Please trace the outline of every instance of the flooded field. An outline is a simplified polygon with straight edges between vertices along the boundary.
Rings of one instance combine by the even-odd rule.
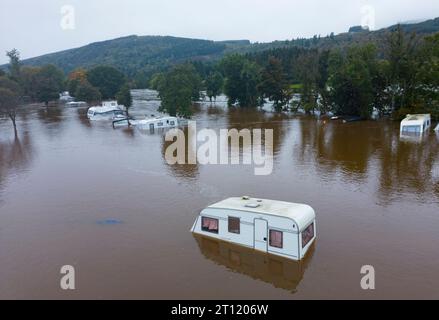
[[[254,176],[253,166],[193,165],[168,166],[164,157],[167,144],[163,132],[148,133],[126,128],[113,129],[109,123],[90,123],[86,117],[86,109],[30,107],[21,113],[18,120],[19,137],[15,140],[10,122],[4,118],[0,124],[0,298],[110,299],[115,298],[154,299],[212,299],[397,298],[439,298],[439,136],[432,133],[420,140],[399,138],[399,124],[388,121],[346,123],[320,121],[313,117],[284,115],[226,108],[221,100],[216,106],[205,103],[198,106],[194,118],[200,128],[259,128],[274,129],[274,172],[268,176]],[[200,210],[212,203],[228,197],[244,195],[310,204],[317,212],[318,240],[307,258],[299,263],[261,254],[221,242],[193,236],[189,231]],[[132,115],[154,114],[159,102],[143,92],[137,92]],[[73,264],[76,270],[76,290],[67,292],[60,289],[60,267]],[[362,265],[373,265],[376,272],[376,291],[363,291],[360,286]]]

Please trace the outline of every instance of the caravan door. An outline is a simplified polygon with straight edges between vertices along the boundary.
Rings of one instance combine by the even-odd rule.
[[[267,252],[268,248],[268,223],[266,220],[262,219],[255,219],[254,222],[254,248],[259,251],[266,252]]]

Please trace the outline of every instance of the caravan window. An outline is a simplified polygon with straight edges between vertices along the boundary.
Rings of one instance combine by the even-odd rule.
[[[228,219],[228,229],[229,233],[241,234],[240,233],[240,218],[230,217]]]
[[[404,132],[415,133],[420,133],[421,131],[421,126],[417,125],[413,125],[409,126],[403,126],[403,127],[402,131]]]
[[[302,232],[302,248],[303,248],[313,239],[315,234],[314,231],[314,223],[312,223],[309,227]]]
[[[278,231],[274,230],[270,230],[270,239],[269,243],[271,247],[279,248],[283,248],[283,232]]]
[[[219,234],[219,220],[217,219],[202,217],[202,230],[207,232]]]

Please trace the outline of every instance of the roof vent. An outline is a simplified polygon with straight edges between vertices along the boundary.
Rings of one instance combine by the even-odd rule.
[[[261,206],[261,204],[259,203],[249,203],[245,205],[245,207],[252,208],[257,208]]]

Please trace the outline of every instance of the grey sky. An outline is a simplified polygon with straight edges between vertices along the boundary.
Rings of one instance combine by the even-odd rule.
[[[8,62],[3,52],[15,47],[21,52],[22,58],[27,58],[43,54],[76,47],[95,42],[133,34],[142,35],[167,35],[215,40],[244,39],[261,42],[290,39],[300,37],[311,37],[315,34],[327,35],[331,32],[340,33],[348,30],[349,26],[362,24],[363,19],[370,21],[370,12],[374,11],[375,29],[381,28],[399,22],[439,17],[439,0],[433,0],[261,0],[115,0],[0,0],[0,63]],[[62,30],[61,25],[62,16],[61,9],[66,5],[73,5],[75,18],[75,30]]]

